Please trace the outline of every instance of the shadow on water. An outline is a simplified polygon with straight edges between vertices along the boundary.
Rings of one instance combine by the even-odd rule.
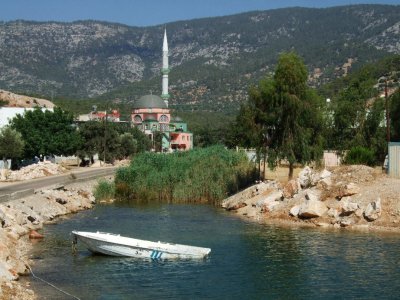
[[[365,299],[390,298],[400,290],[399,254],[400,238],[395,235],[386,235],[337,231],[328,232],[310,229],[281,228],[244,222],[233,215],[214,207],[205,205],[182,205],[162,204],[148,205],[132,204],[99,206],[92,210],[81,213],[54,226],[44,228],[45,240],[34,248],[32,256],[42,258],[34,265],[35,273],[83,299],[228,299],[274,299],[278,298],[307,299],[361,298]],[[71,231],[75,229],[85,231],[105,231],[142,239],[185,244],[212,248],[211,256],[206,260],[156,261],[93,255],[81,245],[77,255],[71,255]],[[36,282],[32,284],[42,299],[61,299],[54,291]]]

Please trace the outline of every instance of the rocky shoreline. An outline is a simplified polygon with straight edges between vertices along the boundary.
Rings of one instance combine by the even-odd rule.
[[[375,169],[364,166],[344,166],[333,169],[318,171],[306,168],[301,171],[298,178],[285,183],[274,181],[260,182],[222,201],[222,207],[252,221],[273,224],[281,226],[314,227],[330,228],[334,230],[343,228],[361,230],[382,230],[400,233],[400,179],[390,178]],[[36,191],[34,195],[0,204],[0,299],[36,299],[35,293],[28,286],[18,282],[20,276],[29,275],[29,262],[28,254],[32,246],[29,236],[32,232],[40,229],[46,224],[54,222],[56,217],[92,208],[95,202],[92,190],[98,179],[79,183],[75,183],[55,189],[43,189]]]
[[[95,203],[95,199],[92,192],[93,187],[97,184],[97,179],[78,183],[74,183],[64,187],[60,187],[56,189],[41,189],[36,191],[34,195],[16,200],[5,202],[0,205],[0,299],[36,299],[35,293],[26,284],[25,286],[17,280],[22,276],[26,276],[30,274],[29,269],[30,262],[28,256],[29,251],[32,247],[32,243],[29,238],[37,238],[36,231],[41,229],[44,225],[53,222],[59,216],[65,215],[92,208]]]
[[[335,229],[345,229],[400,232],[400,179],[390,178],[379,170],[364,166],[343,166],[328,170],[316,171],[307,167],[300,172],[299,177],[286,183],[282,183],[275,181],[260,182],[235,195],[225,199],[222,203],[222,207],[252,221],[263,223],[301,227],[319,227]]]

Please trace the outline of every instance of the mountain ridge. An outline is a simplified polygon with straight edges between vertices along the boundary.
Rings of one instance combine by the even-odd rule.
[[[248,86],[257,82],[261,77],[272,73],[279,53],[294,50],[304,59],[310,73],[309,84],[317,87],[345,74],[355,66],[376,60],[392,53],[400,54],[400,6],[390,5],[353,5],[327,8],[285,8],[262,11],[255,11],[227,16],[176,21],[166,24],[170,49],[170,82],[171,104],[186,110],[201,108],[216,110],[234,109],[246,99]],[[97,98],[103,100],[133,101],[139,96],[150,92],[161,93],[161,52],[163,25],[140,27],[101,21],[86,20],[66,23],[60,22],[13,21],[0,23],[0,88],[18,92],[41,94],[48,97],[57,96],[76,98]]]

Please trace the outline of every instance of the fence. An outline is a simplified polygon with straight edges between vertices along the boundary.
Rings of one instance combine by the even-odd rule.
[[[388,168],[388,173],[390,177],[399,178],[400,178],[400,143],[390,142],[388,148],[388,161],[389,159]]]

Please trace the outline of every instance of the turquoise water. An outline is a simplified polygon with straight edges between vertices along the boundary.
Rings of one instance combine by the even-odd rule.
[[[336,299],[340,298],[379,299],[398,298],[400,289],[400,236],[374,233],[358,233],[343,231],[322,231],[310,229],[291,229],[248,223],[220,209],[204,205],[177,205],[162,204],[149,206],[138,205],[112,206],[97,206],[92,210],[77,214],[54,225],[47,225],[43,232],[46,238],[35,246],[33,253],[35,273],[81,299]],[[149,240],[171,242],[212,248],[209,259],[194,261],[151,261],[93,255],[80,244],[76,257],[71,254],[71,230],[94,231],[104,231]],[[42,299],[71,299],[33,279],[32,286]]]

